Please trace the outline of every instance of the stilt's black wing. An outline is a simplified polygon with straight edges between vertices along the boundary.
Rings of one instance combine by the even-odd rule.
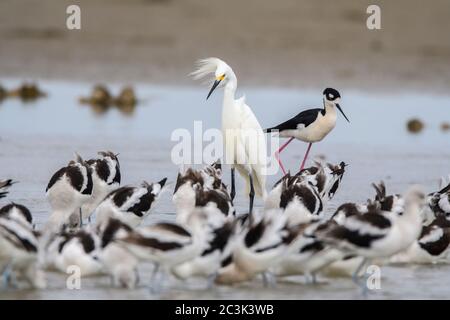
[[[280,131],[289,130],[293,130],[297,129],[300,124],[302,124],[306,127],[315,121],[319,113],[324,114],[324,109],[317,108],[313,109],[305,110],[294,117],[274,127],[269,128],[264,130],[264,132]]]

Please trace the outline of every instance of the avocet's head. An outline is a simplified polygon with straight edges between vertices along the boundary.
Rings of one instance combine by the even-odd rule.
[[[326,105],[335,106],[337,107],[347,121],[350,122],[349,120],[344,113],[340,106],[340,101],[341,97],[339,93],[336,89],[330,88],[326,88],[323,92],[324,98],[324,102]]]
[[[205,77],[210,74],[214,74],[214,82],[208,94],[206,99],[208,99],[216,88],[220,86],[224,86],[230,83],[235,90],[237,83],[236,77],[233,71],[229,65],[221,59],[217,58],[208,58],[197,61],[197,70],[196,70],[190,74],[195,78],[193,79],[200,79]]]

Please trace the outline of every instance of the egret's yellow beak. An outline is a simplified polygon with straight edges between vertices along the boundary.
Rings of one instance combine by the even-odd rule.
[[[217,77],[207,96],[206,101],[209,98],[212,93],[217,87],[220,83],[225,77],[224,73],[223,75]]]

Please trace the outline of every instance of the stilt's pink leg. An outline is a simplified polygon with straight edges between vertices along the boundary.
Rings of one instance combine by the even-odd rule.
[[[306,160],[310,151],[312,144],[313,143],[309,143],[305,156],[301,164],[300,171],[303,170],[306,162]]]
[[[294,138],[295,137],[291,137],[288,141],[281,146],[278,151],[275,152],[275,157],[277,160],[281,169],[282,169],[283,174],[286,175],[286,171],[282,163],[280,158],[280,154],[286,147]]]

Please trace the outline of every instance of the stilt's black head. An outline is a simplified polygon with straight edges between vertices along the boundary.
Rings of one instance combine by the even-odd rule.
[[[326,88],[323,92],[325,102],[327,101],[330,103],[334,104],[339,110],[347,121],[350,122],[349,120],[343,111],[339,103],[341,97],[338,91],[332,88]]]
[[[326,100],[333,101],[341,97],[339,93],[336,89],[331,88],[327,88],[323,91],[323,95],[324,95]]]

